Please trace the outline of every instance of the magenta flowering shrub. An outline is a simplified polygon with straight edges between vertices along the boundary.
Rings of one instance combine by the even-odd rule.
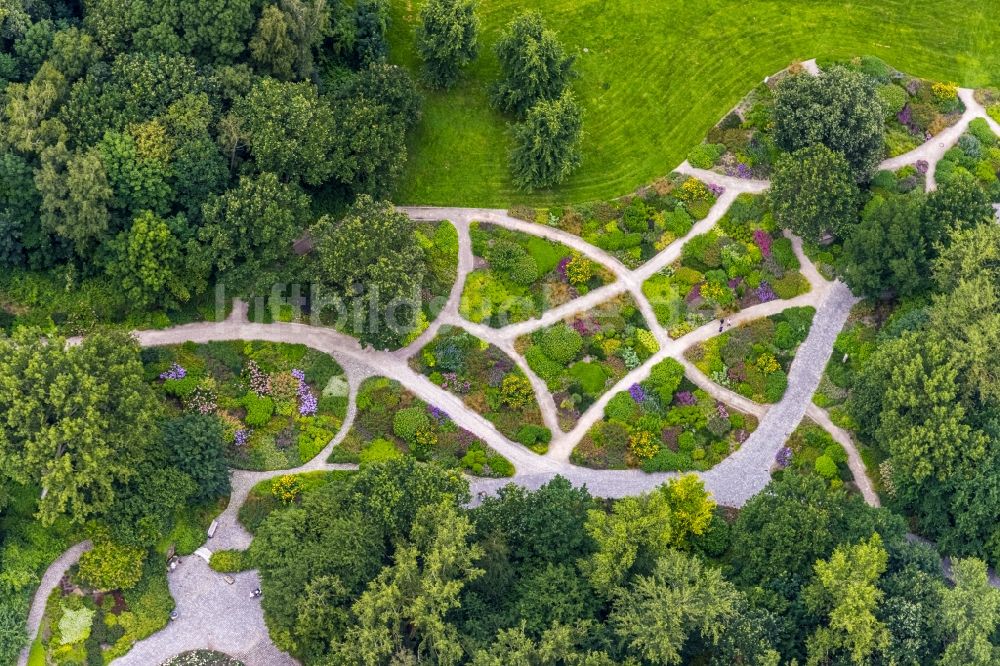
[[[692,392],[688,391],[679,391],[674,397],[676,403],[680,406],[693,406],[697,404],[697,401]]]
[[[766,230],[758,228],[753,232],[753,241],[761,251],[762,255],[766,258],[771,256],[772,252],[772,246],[773,240],[771,235]]]
[[[725,189],[722,185],[720,185],[713,183],[707,185],[709,191],[717,198],[721,196],[724,193]]]
[[[456,373],[452,372],[442,373],[442,378],[441,387],[447,390],[450,390],[463,395],[467,393],[471,390],[471,382],[467,380],[461,380]]]

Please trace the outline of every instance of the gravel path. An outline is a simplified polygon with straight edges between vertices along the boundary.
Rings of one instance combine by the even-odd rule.
[[[48,598],[68,570],[79,561],[81,556],[92,548],[92,544],[88,539],[69,548],[50,565],[43,575],[38,588],[35,592],[27,621],[27,632],[32,641],[37,635],[44,615],[45,607]],[[26,666],[30,649],[30,643],[22,649],[17,662],[18,666]]]
[[[351,391],[348,412],[340,432],[318,456],[297,469],[261,472],[233,471],[230,504],[218,518],[217,532],[204,546],[208,551],[247,548],[253,537],[238,523],[238,511],[255,483],[284,474],[357,467],[325,463],[331,449],[343,440],[355,419],[357,388],[366,377],[384,376],[398,381],[423,400],[445,410],[459,426],[470,431],[516,465],[513,479],[469,479],[473,494],[494,492],[509,482],[536,489],[558,474],[598,496],[616,498],[652,490],[675,473],[647,474],[637,470],[593,470],[572,465],[568,459],[575,444],[601,416],[612,395],[647,377],[653,364],[670,357],[683,363],[690,379],[717,399],[759,417],[759,427],[738,450],[700,477],[719,504],[739,507],[768,484],[775,454],[807,413],[848,449],[850,465],[867,502],[878,502],[849,434],[833,425],[827,414],[810,403],[838,335],[857,300],[843,283],[826,281],[802,252],[801,239],[791,237],[811,292],[787,301],[774,301],[747,309],[728,318],[730,326],[806,304],[818,308],[811,329],[790,367],[788,388],[782,400],[774,405],[760,405],[712,382],[683,357],[686,349],[719,334],[715,321],[673,341],[656,319],[640,288],[645,280],[676,261],[686,240],[711,230],[740,193],[764,193],[767,181],[742,180],[691,167],[686,161],[676,170],[725,188],[706,218],[695,224],[690,233],[635,270],[580,238],[556,228],[516,219],[503,210],[480,208],[408,207],[400,208],[417,221],[450,221],[458,231],[458,276],[438,317],[410,346],[389,353],[363,349],[355,339],[329,329],[291,323],[257,324],[248,322],[246,303],[234,302],[232,315],[223,323],[198,323],[136,334],[143,346],[222,340],[251,339],[304,344],[334,356],[346,371]],[[512,347],[517,337],[594,307],[622,293],[629,293],[640,307],[662,349],[600,397],[568,433],[559,433],[555,404],[545,386]],[[469,227],[473,221],[487,222],[559,242],[601,264],[614,275],[615,281],[533,319],[497,329],[463,320],[458,311],[465,279],[474,266]],[[129,654],[113,663],[126,666],[158,664],[182,651],[205,648],[227,652],[250,666],[271,666],[297,663],[270,642],[259,601],[249,599],[249,592],[260,583],[255,570],[235,575],[231,586],[201,558],[191,556],[169,577],[170,589],[178,604],[179,618],[162,631],[137,644]],[[555,433],[548,454],[542,457],[507,439],[487,420],[465,406],[459,397],[437,386],[407,366],[408,358],[436,336],[442,325],[457,325],[508,352],[531,380],[546,424]],[[935,164],[975,117],[987,117],[968,89],[959,92],[968,109],[958,123],[916,150],[883,163],[882,168],[894,169],[923,159],[929,161],[928,189],[933,189]],[[48,593],[89,544],[79,544],[58,559],[46,573],[31,610],[28,627],[31,636],[36,635]],[[809,60],[805,65],[812,72],[816,64]],[[998,123],[988,120],[999,135]]]
[[[976,118],[985,118],[1000,136],[1000,131],[986,113],[985,109],[974,99],[974,89],[961,88],[957,93],[967,108],[956,124],[945,129],[931,139],[915,149],[902,155],[885,160],[880,165],[880,169],[894,171],[904,166],[914,164],[920,160],[927,161],[929,166],[926,176],[926,187],[929,192],[936,189],[935,173],[937,164],[947,151],[955,145],[960,137],[968,128],[969,123]]]

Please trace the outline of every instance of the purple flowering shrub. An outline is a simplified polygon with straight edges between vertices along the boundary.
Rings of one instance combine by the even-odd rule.
[[[684,367],[674,359],[666,359],[652,368],[648,378],[613,396],[605,407],[603,419],[593,426],[571,455],[571,460],[577,464],[597,468],[638,467],[648,472],[666,471],[707,470],[720,462],[740,445],[757,424],[754,418],[713,399],[684,376]]]
[[[343,371],[331,356],[298,345],[243,341],[198,345],[169,346],[160,348],[145,361],[157,369],[149,375],[162,383],[167,413],[189,412],[215,416],[222,423],[228,461],[231,467],[260,470],[297,467],[313,457],[334,438],[346,413],[347,401]]]

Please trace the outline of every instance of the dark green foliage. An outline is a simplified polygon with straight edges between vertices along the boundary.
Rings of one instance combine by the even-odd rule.
[[[778,224],[813,242],[823,239],[826,234],[844,235],[856,221],[859,193],[848,163],[840,154],[832,151],[823,145],[813,144],[781,158],[775,165],[769,197],[775,218]]]
[[[223,448],[223,432],[219,420],[213,416],[197,414],[189,414],[167,421],[163,426],[164,444],[168,452],[170,462],[183,472],[189,475],[196,485],[198,489],[192,499],[198,502],[206,502],[228,494],[230,487],[229,476]]]
[[[357,61],[363,67],[383,62],[387,56],[388,46],[386,35],[389,20],[387,4],[382,0],[359,0],[355,6],[355,48]]]
[[[494,86],[491,92],[491,104],[504,113],[512,113],[522,119],[536,103],[543,100],[554,100],[562,95],[573,73],[574,57],[566,54],[554,31],[546,28],[541,14],[536,11],[527,11],[510,22],[495,44],[494,49],[500,64],[502,77]]]
[[[475,13],[476,6],[474,0],[429,0],[421,9],[421,23],[417,29],[417,50],[424,62],[424,78],[430,86],[438,88],[449,88],[456,82],[462,69],[474,59],[478,52],[478,42],[479,20]]]
[[[413,223],[406,215],[395,211],[388,202],[377,202],[366,196],[359,198],[343,220],[337,223],[324,216],[311,231],[316,243],[317,260],[313,269],[318,282],[348,304],[357,315],[352,317],[353,332],[365,344],[381,349],[399,346],[414,327],[421,307],[419,289],[424,277],[423,253],[415,238]]]
[[[882,157],[884,135],[883,108],[878,98],[873,80],[859,73],[838,67],[832,67],[822,72],[819,76],[801,75],[789,77],[779,85],[776,91],[774,113],[776,143],[784,150],[790,152],[821,144],[843,156],[849,164],[854,177],[861,182],[868,179]]]
[[[514,127],[514,147],[511,153],[511,165],[514,183],[520,188],[527,190],[550,187],[562,183],[580,165],[579,145],[582,131],[581,112],[571,93],[567,91],[560,97],[550,101],[542,101],[534,105],[527,114],[526,120]]]

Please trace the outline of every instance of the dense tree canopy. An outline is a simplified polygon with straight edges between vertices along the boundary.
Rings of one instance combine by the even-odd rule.
[[[440,88],[449,88],[456,82],[463,68],[476,58],[478,51],[479,20],[475,13],[476,5],[475,0],[428,0],[421,10],[421,21],[417,29],[417,50],[424,62],[424,77],[429,86]]]
[[[847,162],[841,155],[822,145],[811,145],[779,158],[774,169],[769,197],[774,215],[778,224],[811,241],[819,241],[829,234],[842,235],[856,222],[860,195]]]
[[[81,522],[108,509],[114,499],[114,483],[127,480],[136,473],[134,462],[143,458],[144,439],[154,433],[158,407],[144,379],[136,342],[121,332],[96,333],[77,346],[68,347],[62,338],[42,339],[40,330],[18,329],[12,338],[0,338],[0,469],[7,480],[23,483],[38,483],[46,491],[38,509],[40,520],[49,525],[61,514]]]
[[[563,182],[580,164],[581,157],[579,147],[582,132],[581,111],[571,93],[567,90],[559,98],[549,101],[544,100],[537,103],[530,109],[525,120],[514,127],[514,146],[511,153],[511,165],[515,184],[520,188],[528,190],[553,186]]]
[[[422,252],[415,238],[413,223],[406,215],[398,212],[387,202],[377,202],[366,196],[361,196],[345,217],[337,223],[327,217],[322,218],[310,232],[316,244],[314,269],[318,282],[345,301],[350,310],[348,324],[363,342],[383,349],[399,343],[414,327],[420,308],[420,288],[423,278]]]
[[[536,11],[528,11],[514,18],[500,35],[494,47],[501,69],[502,77],[495,85],[491,93],[491,100],[494,107],[504,112],[524,117],[532,106],[542,100],[552,100],[561,96],[573,74],[574,57],[566,54],[554,31],[546,28],[541,14]]]
[[[883,157],[884,130],[884,111],[877,95],[875,81],[865,74],[836,66],[824,70],[817,76],[802,74],[785,79],[776,89],[774,114],[775,122],[775,136],[778,146],[789,152],[820,144],[842,155],[848,162],[855,178],[860,181],[867,180]]]

